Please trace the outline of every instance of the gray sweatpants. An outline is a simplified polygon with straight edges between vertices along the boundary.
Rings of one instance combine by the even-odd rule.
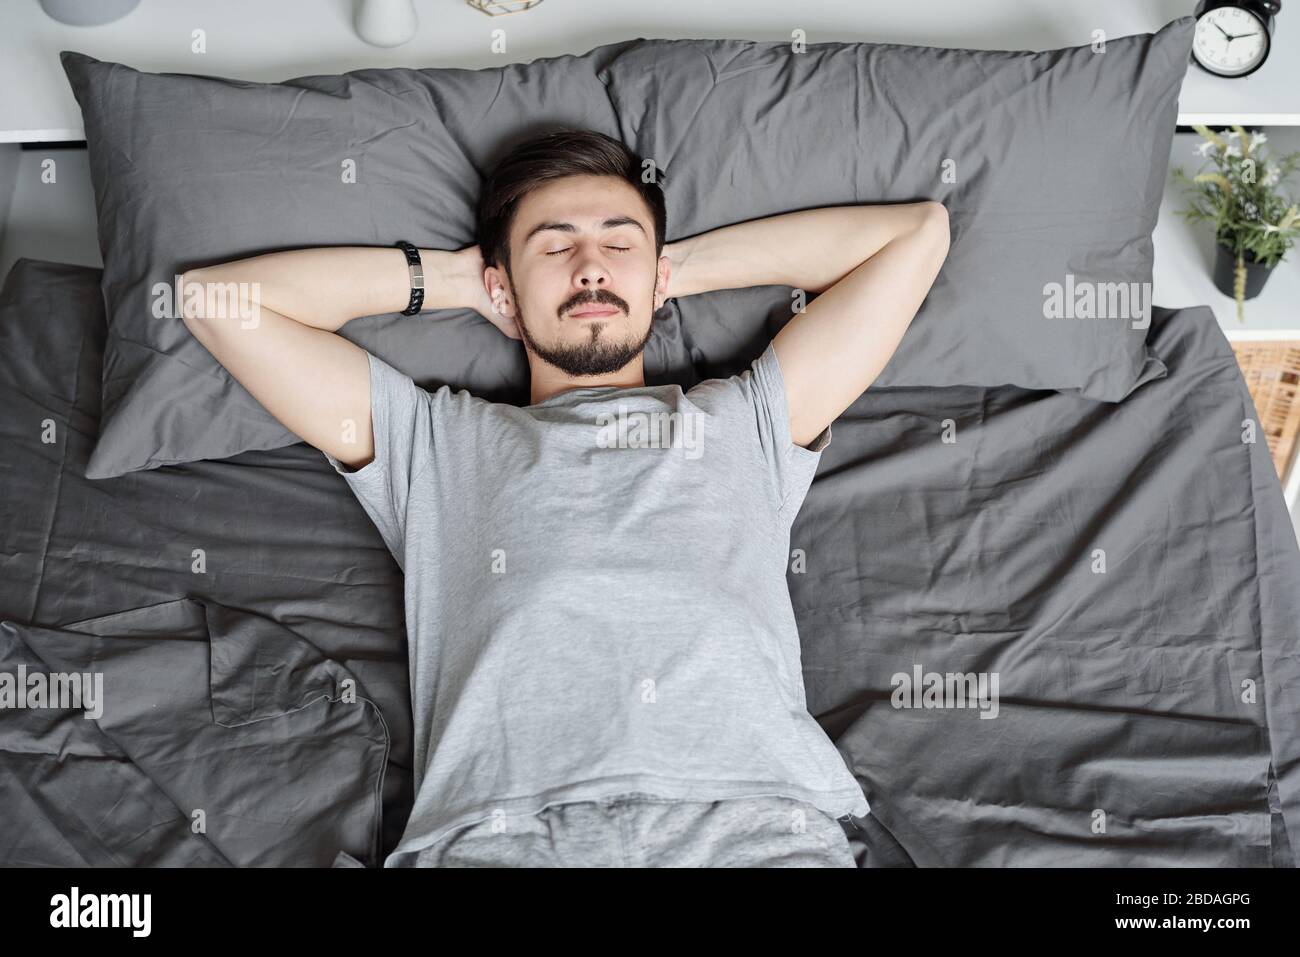
[[[805,802],[779,797],[732,799],[709,802],[681,801],[631,793],[599,801],[581,801],[552,806],[532,815],[498,816],[454,831],[418,854],[416,867],[857,867],[845,831],[834,817]]]

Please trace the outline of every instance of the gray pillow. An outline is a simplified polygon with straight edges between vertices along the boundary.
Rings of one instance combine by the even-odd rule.
[[[488,69],[378,69],[265,84],[177,74],[151,74],[66,51],[61,59],[83,113],[98,207],[108,331],[103,374],[103,420],[88,479],[297,442],[194,340],[179,318],[155,318],[152,288],[195,266],[304,245],[389,245],[398,239],[447,250],[474,243],[474,211],[482,175],[515,142],[548,127],[579,126],[621,138],[665,170],[670,240],[730,222],[811,206],[931,198],[949,205],[954,237],[947,265],[880,385],[1016,384],[1115,401],[1165,369],[1145,350],[1145,331],[1119,319],[1045,319],[1043,286],[1051,281],[1150,282],[1151,242],[1194,21],[1184,16],[1157,33],[1110,40],[1102,54],[1085,47],[1042,53],[951,50],[881,44],[823,43],[794,54],[786,43],[727,40],[632,40],[566,56]],[[527,366],[520,346],[468,309],[409,319],[391,314],[353,320],[341,333],[430,388],[446,383],[498,401],[526,401]],[[791,289],[772,286],[672,300],[658,315],[646,360],[648,381],[690,383],[747,362],[790,315]],[[955,183],[941,177],[946,158],[955,162]]]
[[[866,43],[821,43],[793,56],[788,43],[723,40],[658,41],[628,48],[601,71],[624,139],[637,152],[667,163],[669,233],[687,236],[740,220],[827,205],[936,199],[949,209],[952,247],[916,319],[876,386],[1002,385],[1072,392],[1112,402],[1167,371],[1145,348],[1147,322],[1133,308],[1109,318],[1050,318],[1044,313],[1049,283],[1082,296],[1091,283],[1107,308],[1113,283],[1149,298],[1153,258],[1152,244],[1177,118],[1177,97],[1188,65],[1195,18],[1174,19],[1158,32],[1047,52],[984,51]],[[739,309],[735,293],[716,293],[680,301],[680,315],[697,366],[703,372],[731,369],[791,317],[789,288],[754,289]]]

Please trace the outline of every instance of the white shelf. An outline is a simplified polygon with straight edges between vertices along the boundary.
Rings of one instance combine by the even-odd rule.
[[[364,44],[352,29],[353,0],[144,0],[126,17],[101,27],[70,27],[49,19],[34,0],[8,0],[0,10],[0,142],[39,142],[84,139],[80,114],[57,57],[66,48],[149,71],[200,73],[263,81],[384,66],[481,68],[579,52],[630,38],[735,38],[788,41],[796,28],[805,31],[808,42],[869,41],[980,49],[1045,50],[1091,43],[1093,31],[1101,28],[1109,38],[1153,31],[1194,9],[1194,0],[934,0],[923,4],[876,0],[780,0],[599,0],[547,0],[528,12],[491,18],[456,0],[415,0],[420,23],[416,38],[399,48],[381,49]],[[1270,60],[1251,77],[1223,81],[1190,66],[1180,101],[1183,122],[1300,125],[1300,17],[1298,11],[1282,10]],[[508,52],[491,53],[491,33],[504,29]],[[191,32],[205,30],[206,53],[191,53]]]

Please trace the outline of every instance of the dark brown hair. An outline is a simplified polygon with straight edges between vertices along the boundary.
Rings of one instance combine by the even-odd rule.
[[[483,184],[478,207],[477,238],[486,266],[502,266],[510,273],[509,233],[519,205],[528,193],[547,183],[572,175],[605,175],[618,177],[636,189],[652,213],[653,218],[656,260],[662,253],[666,230],[666,206],[662,188],[663,174],[656,168],[653,182],[642,182],[641,160],[621,142],[601,133],[588,130],[558,129],[535,136],[517,145],[497,164]]]

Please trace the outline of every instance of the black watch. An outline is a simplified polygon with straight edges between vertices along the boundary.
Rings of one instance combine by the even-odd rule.
[[[408,242],[398,241],[395,245],[402,250],[405,255],[408,264],[411,282],[411,291],[409,305],[402,311],[402,315],[413,315],[420,312],[424,301],[425,291],[421,257],[417,248]]]

